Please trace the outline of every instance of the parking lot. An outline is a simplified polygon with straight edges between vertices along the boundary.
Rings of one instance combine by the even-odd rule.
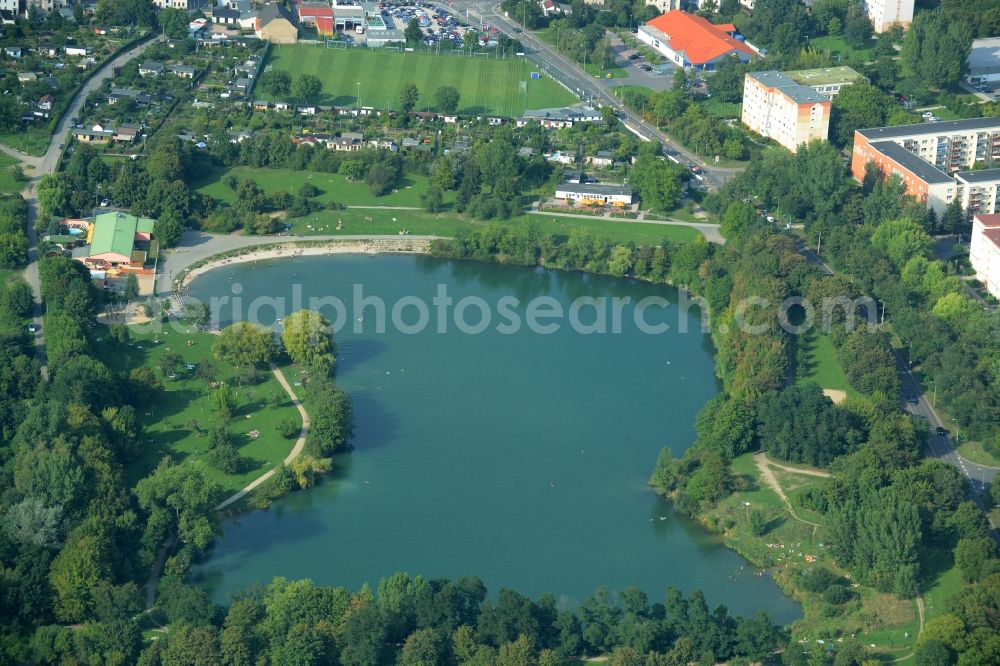
[[[448,41],[454,46],[462,47],[464,43],[464,35],[470,31],[477,32],[481,44],[487,44],[498,34],[495,27],[485,26],[482,32],[461,23],[455,15],[442,7],[429,3],[402,3],[384,2],[378,3],[383,19],[388,26],[401,30],[406,28],[412,19],[416,19],[424,35],[424,45],[433,47],[441,42]]]

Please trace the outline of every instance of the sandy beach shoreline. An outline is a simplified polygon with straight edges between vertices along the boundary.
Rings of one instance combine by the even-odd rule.
[[[422,238],[410,238],[402,237],[398,239],[388,238],[375,238],[360,240],[327,241],[319,245],[288,242],[276,247],[259,247],[249,246],[215,258],[210,258],[203,263],[186,270],[180,278],[172,285],[175,292],[187,288],[194,279],[212,270],[225,266],[267,260],[308,256],[321,256],[343,254],[365,254],[372,255],[386,253],[425,254],[430,250],[430,240]]]

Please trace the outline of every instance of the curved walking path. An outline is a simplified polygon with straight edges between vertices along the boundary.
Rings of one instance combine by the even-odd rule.
[[[302,420],[302,427],[295,443],[288,455],[283,459],[283,465],[289,465],[301,454],[304,448],[310,425],[309,417],[300,401],[280,369],[272,363],[270,368],[277,380],[298,410]],[[277,467],[272,469],[253,480],[242,489],[231,496],[214,508],[217,510],[221,510],[241,499],[270,478],[277,472]]]
[[[822,525],[804,519],[798,516],[773,473],[771,466],[772,465],[781,469],[797,473],[803,473],[818,476],[827,477],[831,475],[815,470],[805,471],[772,463],[763,452],[758,452],[753,455],[754,460],[762,479],[767,485],[771,489],[776,493],[779,498],[786,507],[790,515],[796,520],[814,527],[813,533],[816,529]]]

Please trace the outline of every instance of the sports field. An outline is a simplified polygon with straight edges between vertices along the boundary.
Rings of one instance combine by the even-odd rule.
[[[399,97],[403,84],[413,81],[421,92],[416,110],[435,110],[435,91],[441,86],[454,86],[460,93],[459,112],[463,114],[492,114],[509,117],[519,117],[524,110],[563,106],[578,102],[577,98],[545,75],[535,80],[529,77],[536,68],[522,58],[499,59],[483,57],[453,56],[364,49],[360,48],[336,49],[310,45],[274,45],[268,65],[274,69],[288,71],[294,78],[302,74],[314,74],[324,83],[321,104],[345,106],[360,105],[383,109],[399,109]]]

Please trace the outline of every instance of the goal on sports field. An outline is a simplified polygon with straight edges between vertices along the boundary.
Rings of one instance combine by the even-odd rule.
[[[346,50],[348,43],[343,41],[332,39],[327,39],[326,44],[327,48],[336,48]]]

